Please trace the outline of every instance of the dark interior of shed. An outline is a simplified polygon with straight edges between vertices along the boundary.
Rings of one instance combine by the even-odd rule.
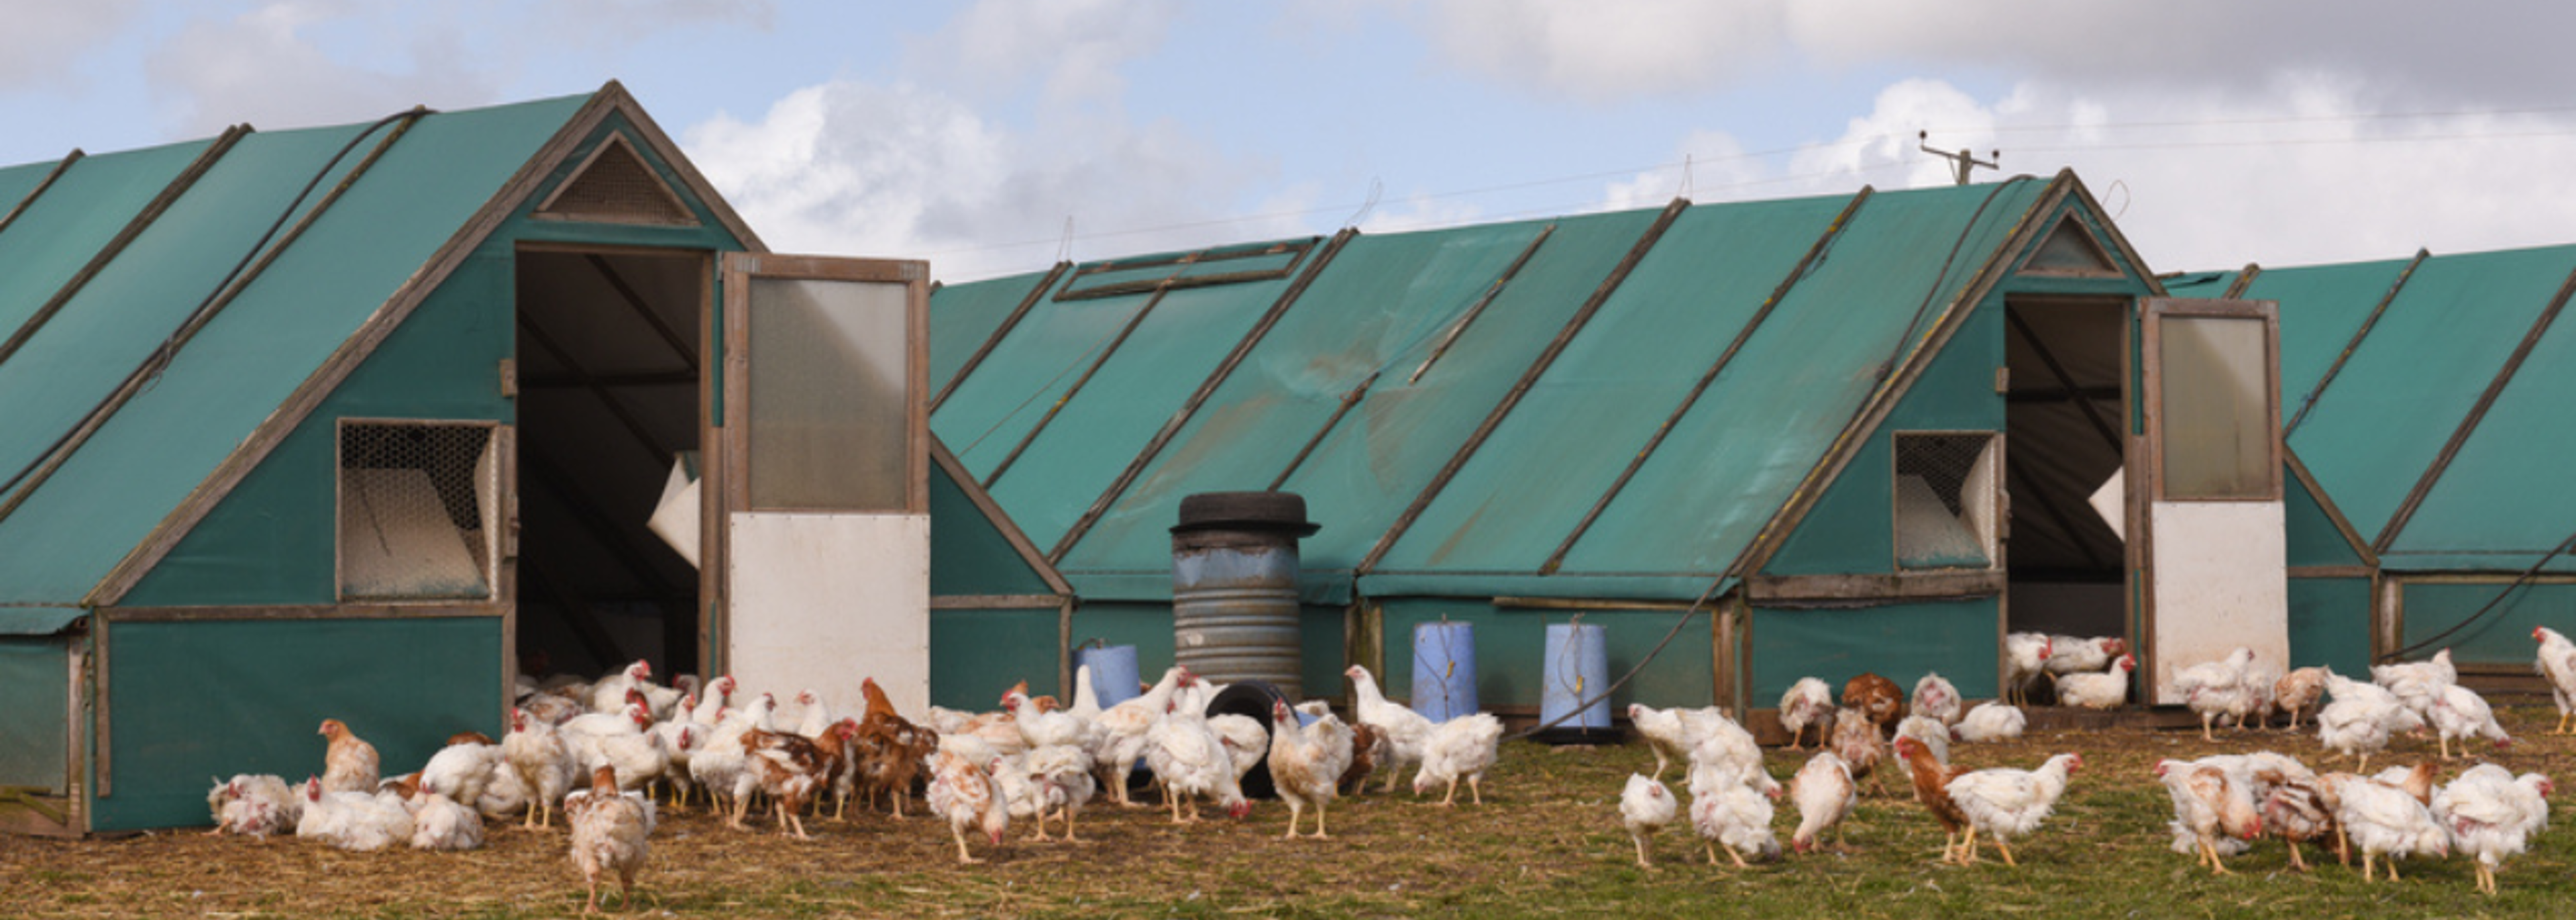
[[[683,251],[526,249],[517,255],[518,476],[521,520],[517,576],[519,667],[533,676],[562,673],[591,678],[637,659],[648,660],[659,678],[698,669],[699,580],[694,566],[646,526],[677,465],[701,448],[702,342],[711,291],[709,253]]]
[[[2122,467],[2127,417],[2126,391],[2128,310],[2124,301],[2049,300],[2013,301],[2007,306],[2007,488],[2011,497],[2008,551],[2009,629],[2066,635],[2127,637],[2123,539],[2088,501]]]

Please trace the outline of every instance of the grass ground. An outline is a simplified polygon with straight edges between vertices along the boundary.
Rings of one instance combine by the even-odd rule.
[[[2329,861],[2310,875],[2290,872],[2282,846],[2268,841],[2230,864],[2239,874],[2216,878],[2167,848],[2168,801],[2148,771],[2158,758],[2273,749],[2331,768],[2311,735],[2221,731],[2214,745],[2192,733],[2134,730],[2036,733],[2011,744],[1958,746],[1954,759],[1969,766],[2034,766],[2050,752],[2079,750],[2087,760],[2053,818],[2015,848],[2023,866],[1952,867],[1936,861],[1942,834],[1897,781],[1886,797],[1865,797],[1846,828],[1853,852],[1796,857],[1742,871],[1704,863],[1697,841],[1678,823],[1656,840],[1654,868],[1639,869],[1615,811],[1625,774],[1654,768],[1643,746],[1563,750],[1514,741],[1486,785],[1485,805],[1441,809],[1401,794],[1340,801],[1331,813],[1332,841],[1280,840],[1286,808],[1262,801],[1249,819],[1175,828],[1161,811],[1098,806],[1085,814],[1083,844],[1021,842],[1025,826],[983,866],[959,866],[945,825],[918,816],[900,823],[880,814],[811,824],[816,841],[730,830],[701,811],[668,817],[656,835],[636,907],[611,913],[658,917],[861,916],[1201,917],[1634,916],[1706,915],[1839,918],[1971,916],[2317,918],[2399,916],[2562,917],[2576,904],[2576,830],[2545,833],[2503,872],[2500,897],[2476,894],[2469,861],[2407,862],[2403,881],[2370,883]],[[0,837],[0,917],[532,917],[577,914],[584,894],[560,825],[548,833],[495,826],[486,849],[466,854],[344,853],[286,838],[262,844],[179,831],[114,840],[61,841]],[[2504,717],[2522,744],[2482,754],[2512,769],[2576,777],[2576,738],[2549,736],[2555,713],[2513,708]],[[2431,743],[2402,740],[2373,766],[2433,757]],[[1785,781],[1806,755],[1774,749],[1768,767]],[[1776,826],[1784,841],[1797,817],[1784,799]]]

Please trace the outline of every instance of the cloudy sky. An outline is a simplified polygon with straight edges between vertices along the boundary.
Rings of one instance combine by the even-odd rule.
[[[2158,271],[2344,261],[2576,242],[2576,56],[2564,52],[2576,5],[2511,3],[1972,0],[1004,0],[874,3],[763,0],[0,0],[0,165],[205,136],[237,121],[268,129],[367,120],[418,103],[449,109],[585,92],[622,80],[776,250],[927,258],[950,281],[1041,269],[1052,262],[1329,231],[1350,222],[1377,233],[1603,209],[1916,187],[1950,181],[1946,162],[1918,150],[1917,131],[1943,149],[2001,150],[2002,175],[2076,170]]]

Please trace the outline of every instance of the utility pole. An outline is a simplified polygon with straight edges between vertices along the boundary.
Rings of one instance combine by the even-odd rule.
[[[1978,167],[1994,169],[1999,167],[2000,150],[1990,151],[1991,160],[1977,160],[1970,149],[1963,148],[1954,153],[1931,148],[1928,144],[1928,131],[1918,131],[1919,148],[1923,151],[1952,161],[1955,182],[1959,185],[1969,184],[1972,170]]]

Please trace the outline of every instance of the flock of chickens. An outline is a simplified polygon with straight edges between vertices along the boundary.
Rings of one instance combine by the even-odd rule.
[[[2366,775],[2368,759],[2402,733],[2434,733],[2442,760],[2452,760],[2451,742],[2477,737],[2512,744],[2485,701],[2459,683],[2447,649],[2425,662],[2375,666],[2367,683],[2315,667],[2271,674],[2242,649],[2175,673],[2174,686],[2201,720],[2205,741],[2219,720],[2241,729],[2266,726],[2275,714],[2288,712],[2291,732],[2311,710],[2323,746],[2354,761],[2354,771],[2319,773],[2289,756],[2269,751],[2157,762],[2152,771],[2173,802],[2172,847],[2215,873],[2228,873],[2224,861],[2267,835],[2284,841],[2294,868],[2308,870],[2298,844],[2325,845],[2346,865],[2359,849],[2365,880],[2397,876],[2397,859],[2461,854],[2474,858],[2479,891],[2496,893],[2495,871],[2547,825],[2550,779],[2479,762],[2440,785],[2432,761]],[[1847,682],[1838,709],[1823,680],[1802,678],[1782,698],[1778,716],[1797,750],[1812,727],[1824,737],[1785,790],[1801,815],[1790,845],[1805,854],[1830,830],[1841,847],[1840,825],[1857,801],[1859,778],[1875,783],[1891,749],[1910,780],[1914,797],[1945,830],[1944,862],[1973,864],[1982,834],[2011,865],[2010,840],[2033,832],[2050,814],[2084,759],[2077,753],[2057,753],[2035,769],[1965,769],[1949,765],[1950,742],[1980,743],[2019,736],[2026,718],[2010,701],[1990,701],[1965,712],[1954,686],[1935,673],[1918,680],[1909,705],[1892,680],[1866,673]],[[1768,775],[1752,736],[1718,709],[1655,709],[1632,705],[1630,718],[1658,757],[1654,776],[1630,774],[1619,807],[1641,866],[1650,865],[1649,839],[1682,811],[1661,777],[1673,757],[1686,761],[1690,819],[1713,865],[1721,845],[1737,865],[1780,853],[1771,825],[1781,786]],[[2042,675],[2052,678],[2061,704],[2115,706],[2126,694],[2126,672],[2135,665],[2118,640],[2017,633],[2007,638],[2007,699],[2025,699]],[[2576,715],[2576,643],[2545,627],[2535,629],[2539,671],[2554,687],[2562,734]],[[2114,688],[2092,686],[2097,677],[2117,682]]]
[[[550,829],[558,807],[570,828],[570,854],[590,889],[585,913],[597,911],[599,883],[613,874],[629,903],[665,790],[672,809],[701,797],[737,830],[760,799],[784,834],[807,840],[803,818],[829,801],[840,818],[854,795],[869,809],[882,799],[899,819],[916,786],[953,835],[961,863],[979,863],[968,845],[969,831],[999,847],[1012,820],[1033,821],[1038,842],[1060,821],[1064,841],[1077,841],[1076,816],[1098,794],[1129,805],[1130,774],[1146,765],[1176,824],[1196,823],[1203,803],[1240,819],[1250,811],[1241,781],[1263,763],[1291,818],[1284,836],[1295,839],[1309,807],[1317,812],[1312,838],[1327,838],[1325,809],[1345,789],[1356,795],[1380,771],[1392,791],[1401,769],[1413,766],[1415,795],[1446,786],[1441,806],[1452,806],[1461,779],[1481,805],[1481,781],[1496,759],[1503,726],[1483,712],[1438,723],[1384,697],[1366,668],[1348,669],[1358,694],[1351,724],[1333,715],[1325,702],[1275,703],[1267,724],[1244,715],[1206,713],[1222,688],[1175,666],[1142,695],[1103,708],[1084,669],[1070,707],[1013,687],[994,712],[975,713],[932,707],[916,721],[897,712],[873,679],[861,682],[865,712],[839,718],[810,690],[787,713],[767,692],[734,704],[739,688],[733,676],[656,685],[642,660],[594,683],[524,680],[505,738],[456,734],[416,772],[385,778],[376,749],[336,719],[324,721],[325,771],[296,787],[271,774],[219,780],[207,797],[217,834],[292,834],[344,850],[480,848],[486,820],[518,819],[528,828]]]

